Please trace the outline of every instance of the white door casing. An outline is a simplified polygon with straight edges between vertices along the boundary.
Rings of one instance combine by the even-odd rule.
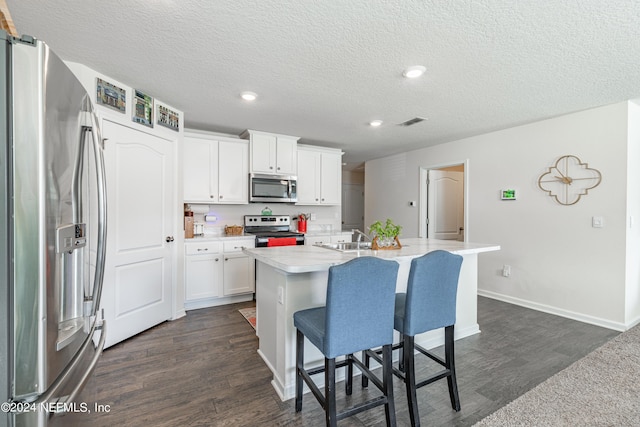
[[[428,199],[427,203],[428,215],[428,238],[448,240],[463,240],[462,234],[464,230],[464,172],[436,170],[429,170],[428,175],[429,179],[428,184]]]
[[[109,328],[105,346],[110,346],[166,320],[172,318],[172,302],[174,253],[173,242],[175,194],[174,171],[175,166],[174,149],[175,142],[151,135],[139,130],[104,120],[103,125],[107,185],[108,219],[106,265],[102,305]]]

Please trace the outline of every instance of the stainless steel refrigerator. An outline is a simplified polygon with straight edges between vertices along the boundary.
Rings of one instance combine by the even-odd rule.
[[[93,402],[82,401],[81,391],[90,378],[102,351],[106,330],[99,311],[104,265],[106,228],[105,183],[100,132],[89,95],[64,63],[43,43],[26,36],[17,40],[0,31],[0,405],[0,426],[32,426],[69,425],[74,416],[91,415]]]

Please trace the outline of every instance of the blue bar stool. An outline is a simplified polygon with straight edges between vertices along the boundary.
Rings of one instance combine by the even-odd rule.
[[[298,311],[294,315],[294,324],[297,329],[296,354],[296,393],[295,408],[297,413],[302,410],[303,381],[307,384],[325,411],[326,426],[337,426],[337,421],[377,406],[384,405],[387,426],[396,426],[393,391],[392,354],[394,315],[394,299],[399,263],[372,257],[360,257],[329,269],[326,302],[326,306]],[[347,396],[352,393],[353,364],[382,391],[383,395],[337,413],[336,406],[335,369],[341,367],[346,367],[345,387]],[[383,377],[381,381],[352,353],[382,346]],[[304,336],[324,354],[324,365],[313,369],[304,369]],[[324,372],[324,396],[310,376]],[[336,363],[336,357],[345,355],[345,360]]]
[[[399,369],[394,369],[394,374],[405,381],[410,417],[412,426],[420,426],[419,414],[416,396],[417,389],[440,379],[447,378],[451,405],[454,410],[459,411],[460,407],[455,371],[454,350],[454,326],[456,319],[456,299],[459,276],[463,257],[441,250],[437,250],[412,260],[409,275],[406,293],[398,293],[395,297],[395,315],[394,328],[400,332],[400,343],[393,346],[400,351]],[[445,360],[414,343],[415,335],[444,327],[445,331]],[[414,362],[415,350],[443,366],[444,370],[440,371],[417,383]],[[378,353],[368,350],[364,354],[365,365],[369,367],[369,358],[379,359]],[[363,377],[363,386],[367,386],[367,380]]]

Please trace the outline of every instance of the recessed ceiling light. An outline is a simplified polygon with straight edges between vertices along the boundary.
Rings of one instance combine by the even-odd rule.
[[[243,92],[240,95],[244,100],[249,101],[253,101],[257,98],[257,94],[253,92],[247,91]]]
[[[374,120],[369,123],[371,127],[378,127],[382,125],[383,121],[381,120]]]
[[[412,66],[407,68],[403,73],[403,76],[407,78],[415,78],[419,77],[425,73],[426,69],[425,67],[420,65],[415,65],[417,66]]]

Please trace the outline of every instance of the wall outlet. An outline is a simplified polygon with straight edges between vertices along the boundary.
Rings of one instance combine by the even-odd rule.
[[[592,227],[595,228],[603,228],[604,226],[604,221],[603,217],[599,216],[593,216],[592,219]]]
[[[310,216],[310,220],[314,220],[313,221],[317,220],[317,214],[315,213],[311,213]]]
[[[503,265],[503,268],[502,273],[503,277],[510,277],[511,273],[511,266],[509,265]]]

